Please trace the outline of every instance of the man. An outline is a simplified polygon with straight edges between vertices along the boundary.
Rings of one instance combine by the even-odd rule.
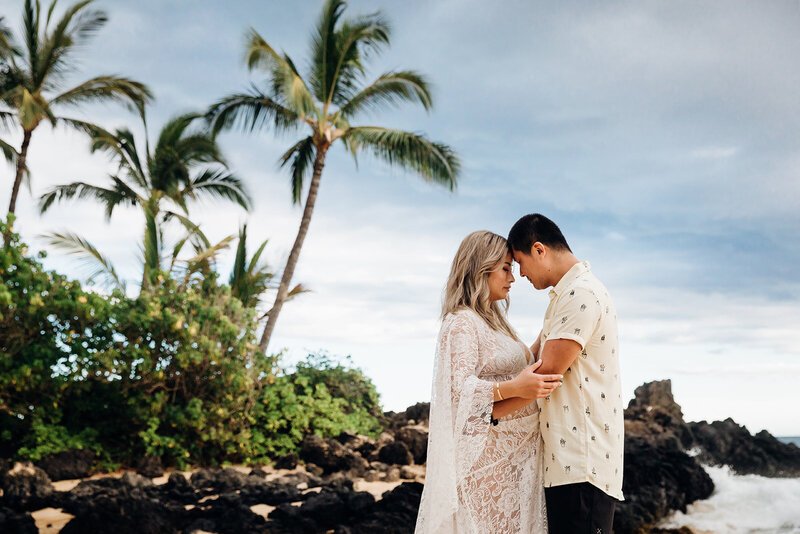
[[[542,330],[531,350],[544,361],[536,372],[564,375],[563,384],[545,399],[539,399],[541,430],[544,442],[544,482],[550,534],[607,534],[611,532],[616,501],[622,499],[623,438],[624,428],[619,369],[619,356],[616,311],[606,288],[593,274],[587,261],[581,262],[574,256],[561,231],[554,222],[540,214],[530,214],[519,219],[510,230],[508,241],[514,258],[520,265],[520,274],[540,290],[552,287]]]

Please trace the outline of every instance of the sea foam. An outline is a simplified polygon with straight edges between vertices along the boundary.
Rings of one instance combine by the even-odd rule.
[[[800,533],[800,478],[770,478],[753,475],[735,476],[728,467],[706,467],[705,468],[715,484],[715,490],[709,499],[697,502],[688,506],[686,513],[676,512],[665,519],[659,526],[663,528],[676,528],[687,526],[695,531],[720,534],[783,533]]]

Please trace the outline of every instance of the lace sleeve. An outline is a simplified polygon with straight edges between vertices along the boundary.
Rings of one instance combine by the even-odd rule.
[[[458,487],[480,457],[487,440],[493,405],[493,383],[479,378],[479,349],[482,344],[480,325],[476,323],[478,319],[465,311],[446,318],[440,330],[436,353],[431,398],[429,435],[426,480],[417,520],[416,533],[454,532],[458,502]]]

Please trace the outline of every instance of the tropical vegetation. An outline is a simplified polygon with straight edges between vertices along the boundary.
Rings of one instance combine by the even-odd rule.
[[[368,80],[365,61],[386,49],[390,41],[389,24],[379,13],[345,19],[342,0],[326,0],[313,34],[310,67],[301,75],[290,56],[277,53],[255,29],[248,31],[246,57],[249,68],[268,77],[265,85],[220,99],[203,112],[178,114],[164,124],[153,140],[149,139],[146,112],[153,96],[145,84],[123,76],[100,75],[73,85],[77,55],[109,19],[88,0],[57,9],[55,0],[44,11],[37,0],[24,0],[21,36],[10,31],[7,17],[0,16],[0,153],[12,169],[9,212],[0,225],[3,242],[0,252],[0,458],[35,461],[68,448],[93,450],[101,469],[134,464],[144,456],[157,456],[167,466],[267,461],[297,449],[307,433],[332,437],[346,430],[376,436],[383,422],[379,396],[371,380],[349,362],[319,351],[290,366],[282,352],[267,353],[268,344],[284,302],[309,290],[292,281],[312,216],[328,151],[337,142],[355,158],[365,152],[452,191],[461,167],[453,148],[419,133],[359,122],[366,112],[379,112],[407,102],[429,110],[433,100],[427,78],[414,70],[392,70]],[[108,155],[115,167],[100,185],[80,175],[37,196],[42,217],[57,204],[83,200],[102,207],[107,225],[118,225],[117,208],[134,208],[143,223],[134,244],[141,269],[135,290],[108,254],[84,236],[63,228],[44,234],[48,248],[77,256],[90,267],[82,282],[43,267],[47,251],[31,252],[14,227],[21,183],[31,185],[27,159],[33,133],[42,122],[66,125],[87,135],[89,152]],[[250,210],[257,200],[219,148],[218,134],[231,128],[302,134],[279,160],[290,176],[294,204],[304,203],[300,225],[286,264],[278,269],[265,260],[268,240],[249,242],[247,224],[213,244],[197,222],[197,201]],[[61,115],[66,108],[82,109],[95,102],[120,102],[138,116],[137,135],[130,127],[106,128],[93,121]],[[230,273],[219,272],[220,257],[236,240]]]

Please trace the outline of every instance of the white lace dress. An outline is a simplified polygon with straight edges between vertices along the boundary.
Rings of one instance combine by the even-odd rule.
[[[414,534],[526,533],[546,534],[547,528],[542,466],[542,444],[539,428],[539,411],[536,401],[500,419],[498,425],[491,425],[494,382],[511,379],[529,364],[530,353],[527,347],[504,333],[496,332],[475,312],[466,309],[447,316],[442,323],[438,338],[432,389],[426,479]]]

